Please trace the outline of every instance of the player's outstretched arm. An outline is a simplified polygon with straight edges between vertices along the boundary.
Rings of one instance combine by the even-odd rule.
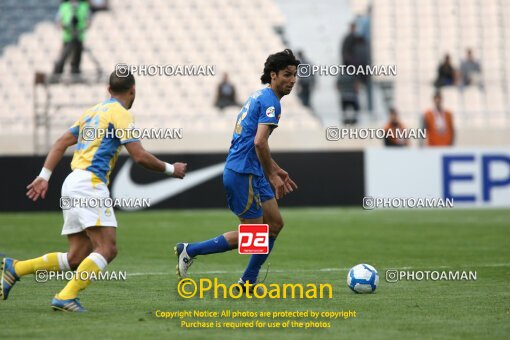
[[[160,160],[156,157],[144,149],[140,141],[132,142],[125,144],[125,146],[134,162],[140,165],[146,169],[158,172],[163,172],[173,177],[178,178],[184,178],[187,166],[187,163],[183,163],[177,162],[173,164],[166,163]]]
[[[40,197],[45,198],[48,187],[48,182],[52,172],[60,161],[68,147],[77,143],[77,137],[67,130],[54,144],[51,149],[46,158],[43,168],[40,173],[32,183],[27,186],[27,197],[35,202]]]

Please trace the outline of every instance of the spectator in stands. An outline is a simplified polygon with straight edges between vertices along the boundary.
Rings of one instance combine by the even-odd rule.
[[[353,61],[353,65],[357,67],[360,66],[370,65],[370,47],[362,36],[357,36],[355,40],[354,56]],[[368,111],[372,109],[372,84],[370,75],[365,75],[361,74],[357,76],[359,83],[363,85],[362,89],[367,96]]]
[[[355,39],[355,43],[353,53],[352,64],[356,66],[356,67],[360,65],[369,65],[369,47],[367,43],[363,37],[358,35]]]
[[[108,0],[88,0],[89,4],[92,14],[94,14],[99,11],[105,11],[109,9],[108,4]]]
[[[298,96],[301,101],[303,105],[310,108],[311,107],[310,103],[310,99],[313,89],[315,85],[315,79],[313,74],[309,75],[311,76],[305,77],[300,77],[297,83],[298,89]],[[311,64],[311,62],[307,59],[302,51],[298,51],[297,54],[298,58],[301,62],[301,64]]]
[[[234,85],[229,81],[228,74],[224,72],[222,82],[218,85],[217,94],[215,102],[215,106],[222,110],[226,107],[231,106],[239,106],[239,105],[236,99],[236,91]]]
[[[443,63],[440,64],[438,68],[438,75],[435,83],[436,89],[444,86],[451,86],[455,84],[456,72],[451,62],[450,56],[446,53]]]
[[[337,81],[337,90],[339,91],[340,99],[340,104],[342,112],[343,124],[348,125],[353,125],[357,124],[359,108],[358,91],[359,93],[359,82],[354,75],[340,75]]]
[[[481,70],[480,63],[474,59],[473,54],[471,49],[466,49],[466,59],[461,62],[460,70],[461,86],[475,85],[480,83],[477,77],[479,77]]]
[[[436,92],[433,97],[434,101],[434,108],[425,112],[423,119],[423,126],[426,130],[427,140],[427,146],[453,146],[455,134],[452,113],[444,109],[442,103],[442,97],[440,92]]]
[[[341,53],[342,61],[344,65],[353,65],[354,63],[356,44],[357,46],[357,40],[356,27],[355,23],[350,23],[350,30],[347,36],[343,40],[341,49]]]
[[[363,37],[367,43],[370,43],[371,39],[371,22],[372,6],[373,5],[369,4],[365,13],[357,15],[356,20],[355,18],[355,23],[357,34],[358,35]]]
[[[76,74],[80,74],[80,69],[81,57],[83,49],[83,43],[85,36],[85,30],[90,26],[89,3],[85,0],[64,0],[60,5],[57,16],[57,20],[63,31],[63,50],[58,60],[55,65],[54,72],[56,74],[62,74],[64,69],[64,65],[67,59],[72,55],[71,66],[71,73]]]
[[[363,20],[357,20],[366,27],[362,27],[364,30],[363,35],[356,32],[358,27],[355,23],[351,23],[349,34],[344,39],[342,45],[342,60],[344,65],[353,65],[357,67],[361,65],[371,65],[370,56],[370,43],[365,39],[364,35],[369,34],[366,30],[369,30],[369,24],[363,24]],[[372,110],[372,88],[371,77],[366,75],[359,75],[357,85],[363,84],[363,87],[367,94],[368,105],[368,109]],[[369,19],[365,20],[369,22]]]
[[[372,6],[373,5],[369,4],[365,12],[357,15],[355,19],[356,35],[363,38],[366,44],[370,45],[371,39],[371,29],[372,13]]]
[[[409,145],[408,139],[398,138],[396,130],[404,131],[405,127],[400,121],[398,114],[395,108],[390,108],[389,112],[390,114],[390,120],[386,125],[384,129],[387,131],[392,130],[393,138],[391,135],[384,140],[385,146],[392,147],[404,147]]]

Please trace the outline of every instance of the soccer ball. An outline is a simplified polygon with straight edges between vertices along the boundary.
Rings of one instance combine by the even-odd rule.
[[[350,269],[347,278],[347,283],[350,289],[357,293],[373,293],[379,283],[379,277],[377,271],[373,266],[366,264],[358,264]]]

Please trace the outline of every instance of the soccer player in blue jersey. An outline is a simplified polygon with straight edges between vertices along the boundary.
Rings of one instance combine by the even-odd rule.
[[[68,175],[62,186],[62,197],[104,199],[109,198],[108,182],[110,174],[114,167],[119,153],[124,145],[134,161],[146,169],[163,173],[178,178],[184,178],[187,164],[183,163],[166,164],[144,149],[140,141],[132,136],[134,125],[133,116],[129,111],[135,99],[135,80],[132,74],[125,74],[123,78],[112,72],[109,81],[109,90],[111,98],[85,111],[69,130],[64,133],[54,144],[47,157],[40,175],[28,186],[27,197],[35,201],[41,197],[45,198],[51,173],[58,164],[68,147],[76,144],[71,167],[73,171]],[[20,277],[34,273],[39,270],[54,271],[76,270],[76,275],[52,300],[51,305],[54,310],[77,312],[86,311],[77,300],[78,293],[89,285],[94,275],[105,269],[106,265],[116,257],[116,232],[117,222],[112,207],[74,206],[63,210],[64,223],[61,235],[67,235],[69,246],[68,253],[52,252],[37,258],[21,261],[10,258],[3,258],[0,268],[0,300],[6,300],[11,290]],[[85,131],[96,133],[84,137]],[[97,133],[102,130],[109,133]],[[116,130],[125,130],[118,134]]]
[[[252,94],[245,103],[238,116],[224,171],[223,180],[229,207],[243,224],[269,224],[269,252],[271,250],[277,237],[284,225],[276,200],[293,191],[297,186],[285,170],[279,167],[271,155],[268,142],[269,137],[279,123],[281,112],[280,99],[289,94],[296,82],[297,67],[300,62],[296,59],[291,50],[286,50],[270,55],[265,62],[261,83],[270,85]],[[185,278],[195,256],[225,252],[238,247],[238,231],[231,231],[209,240],[196,243],[178,243],[175,248],[178,259],[177,272],[181,278]],[[251,256],[249,263],[238,284],[250,287],[247,283],[255,284],[261,267],[270,254],[256,254]]]

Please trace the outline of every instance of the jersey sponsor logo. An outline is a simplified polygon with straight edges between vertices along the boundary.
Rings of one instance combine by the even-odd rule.
[[[268,108],[267,108],[266,112],[266,116],[271,118],[275,117],[275,108],[276,107],[272,106]]]
[[[239,241],[238,244],[238,250],[239,254],[269,254],[269,228],[268,224],[240,224],[238,228]]]
[[[199,170],[192,171],[187,173],[185,179],[170,178],[147,184],[138,184],[133,181],[130,174],[133,163],[130,159],[128,159],[115,178],[112,185],[112,197],[136,197],[150,199],[151,204],[156,204],[175,196],[185,191],[201,184],[223,173],[225,163],[216,164]],[[139,207],[130,207],[123,210],[137,210],[142,209]]]

